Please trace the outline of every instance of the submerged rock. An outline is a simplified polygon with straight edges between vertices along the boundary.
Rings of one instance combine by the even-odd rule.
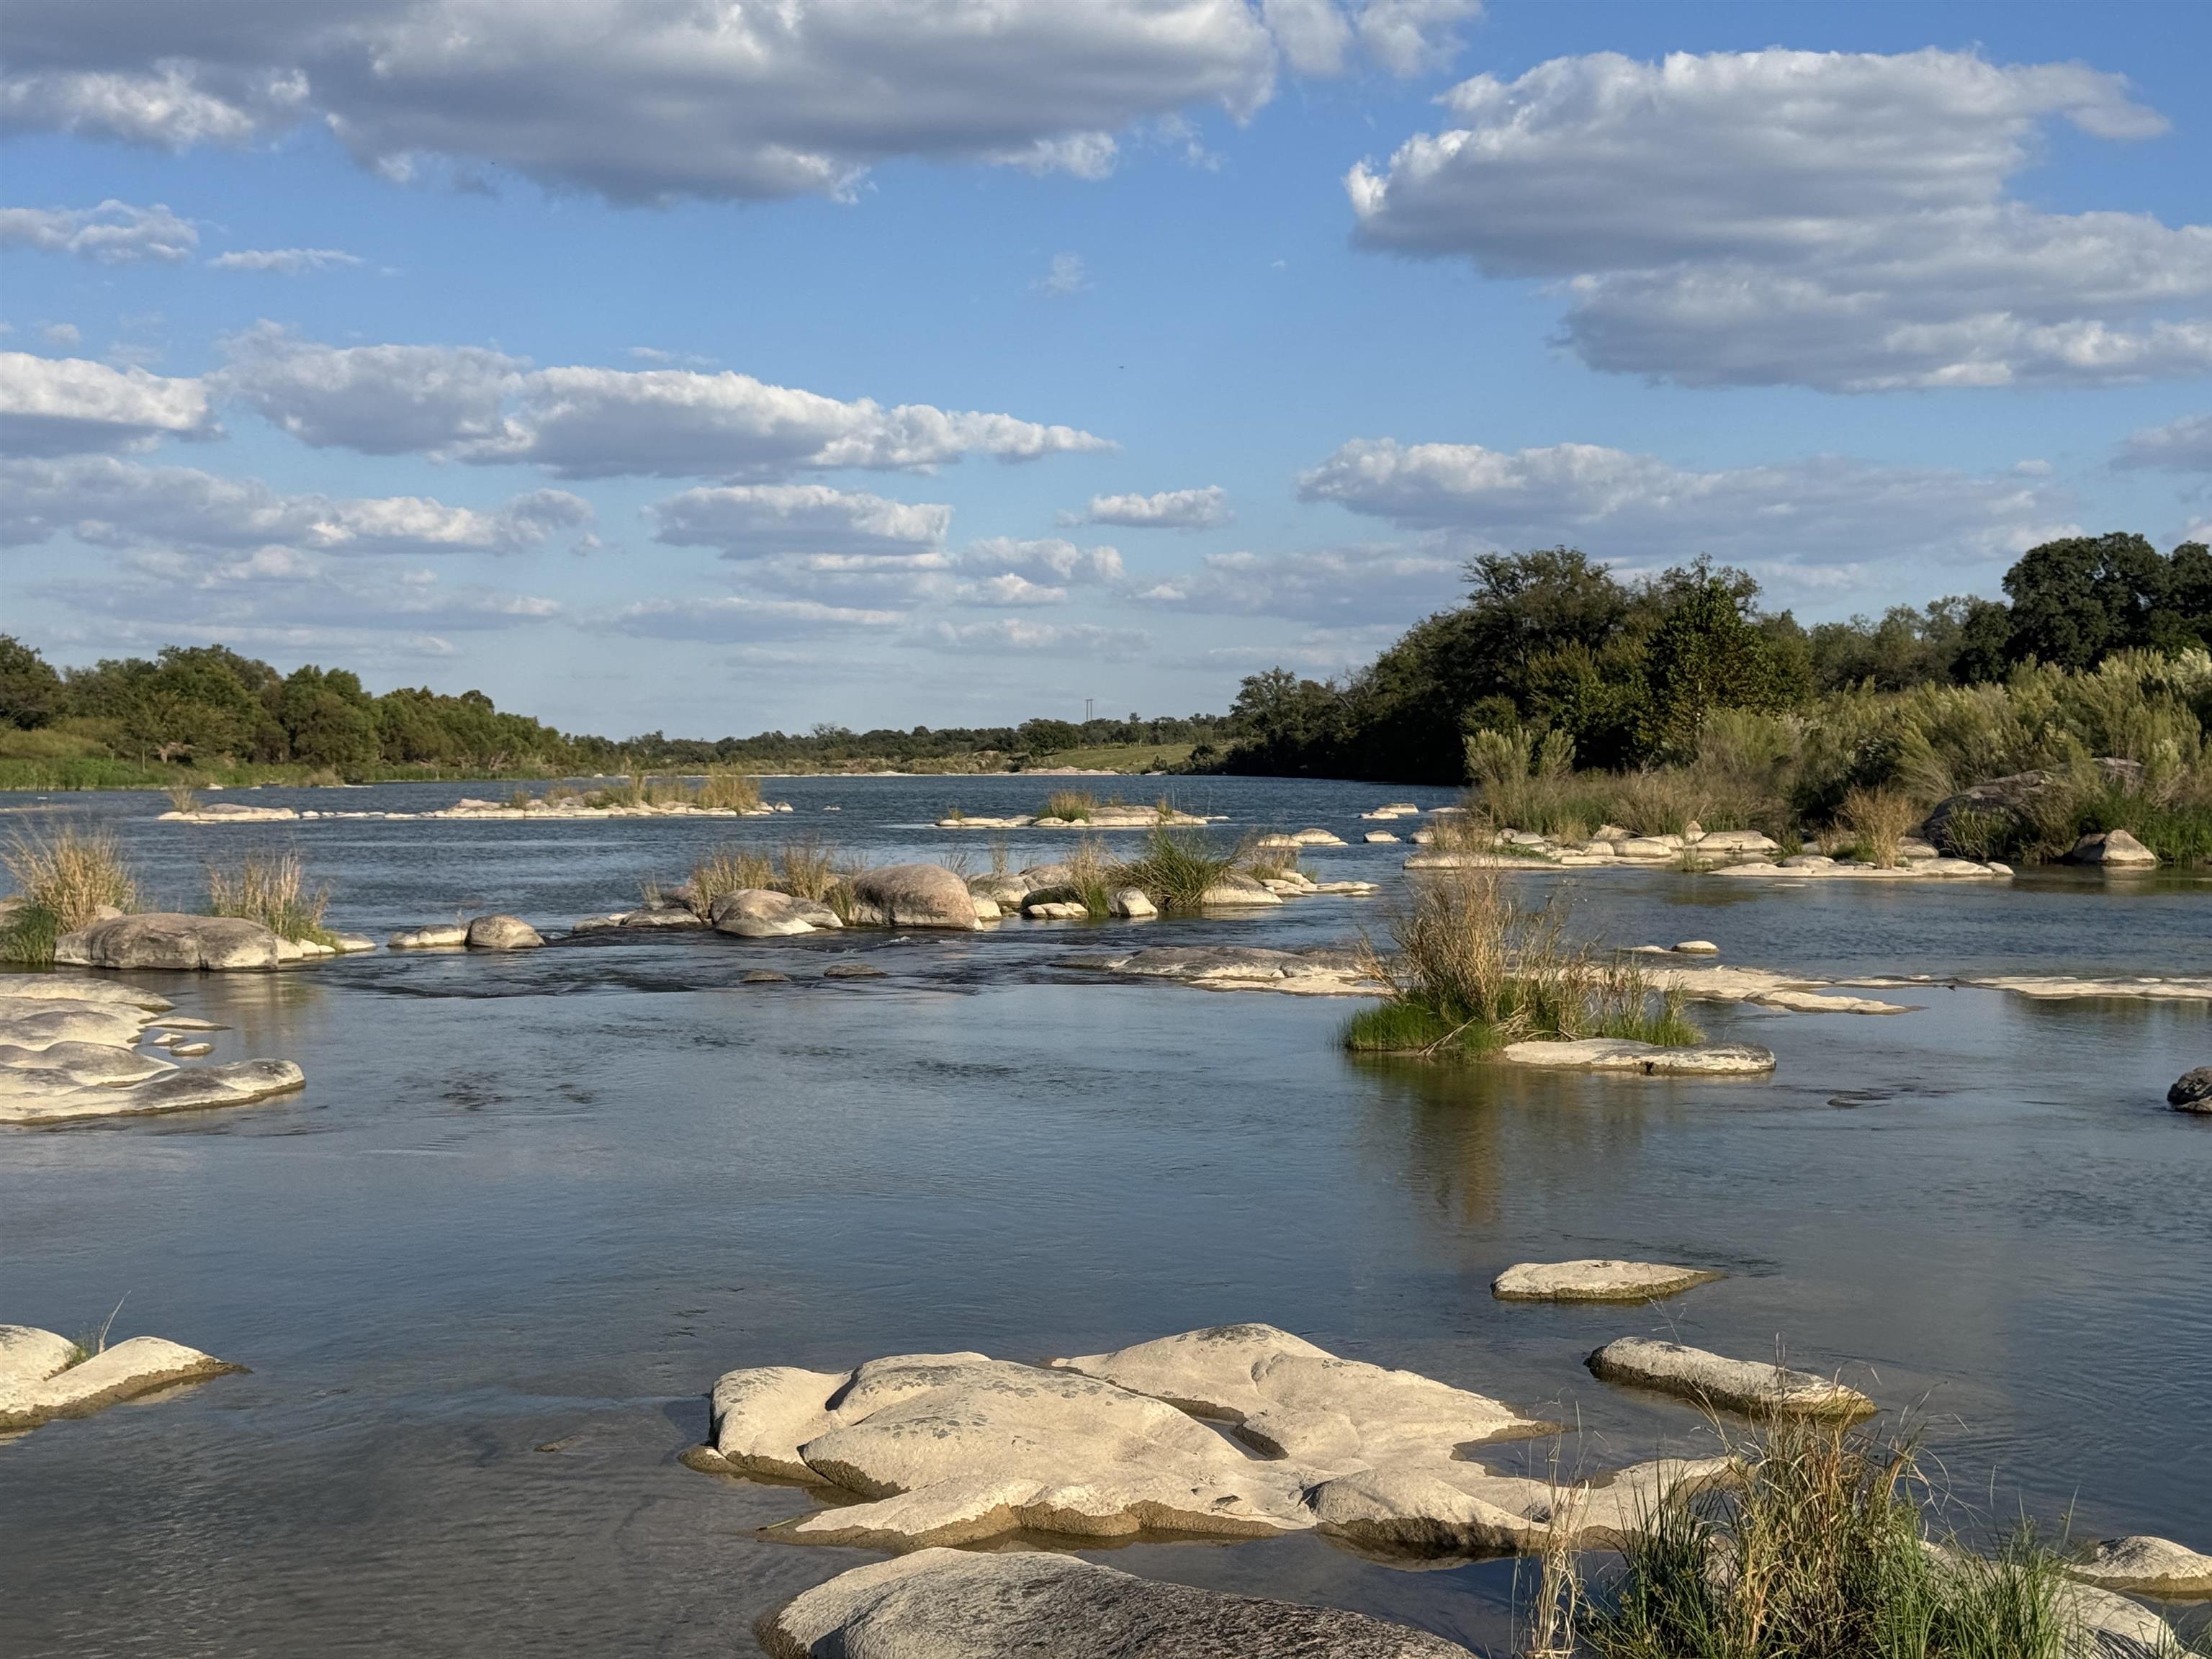
[[[852,979],[887,976],[884,969],[863,961],[849,961],[834,963],[823,969],[822,976],[828,979]]]
[[[1747,1413],[1771,1413],[1849,1419],[1872,1413],[1877,1407],[1867,1396],[1838,1382],[1771,1363],[1735,1360],[1669,1341],[1626,1337],[1601,1347],[1589,1357],[1588,1366],[1599,1377],[1682,1396],[1713,1407]]]
[[[537,929],[514,915],[496,914],[474,917],[466,926],[465,942],[471,949],[510,951],[540,947],[544,942]]]
[[[468,943],[468,925],[456,922],[448,924],[433,924],[393,933],[387,941],[388,949],[398,950],[463,947]],[[610,917],[599,919],[607,926],[617,925],[617,918]]]
[[[269,927],[246,919],[171,913],[143,913],[101,921],[61,937],[55,945],[55,963],[116,969],[225,971],[274,969],[285,958],[284,941]]]
[[[1588,1259],[1553,1263],[1519,1263],[1507,1268],[1492,1281],[1492,1294],[1499,1299],[1574,1302],[1638,1302],[1669,1295],[1725,1277],[1720,1272],[1659,1264],[1607,1259]]]
[[[1669,1047],[1628,1039],[1592,1038],[1567,1041],[1530,1040],[1510,1044],[1498,1052],[1498,1058],[1509,1063],[1548,1067],[1636,1073],[1649,1075],[1748,1075],[1772,1072],[1777,1061],[1771,1051],[1754,1045],[1737,1043],[1710,1043]]]
[[[1436,1636],[1357,1613],[1144,1579],[1073,1556],[1037,1553],[989,1554],[931,1549],[855,1568],[803,1594],[763,1620],[757,1633],[771,1659],[802,1659],[833,1652],[844,1659],[1468,1659],[1468,1650]]]
[[[974,898],[963,879],[951,870],[933,864],[909,863],[871,869],[856,875],[851,883],[855,899],[854,920],[887,926],[972,930],[978,925]]]
[[[2086,1559],[2068,1568],[2074,1577],[2106,1589],[2163,1595],[2212,1595],[2212,1555],[2202,1554],[2172,1540],[2156,1537],[2137,1535],[2098,1542]]]
[[[2176,1110],[2195,1113],[2212,1113],[2212,1066],[2196,1068],[2182,1076],[2169,1089],[2166,1097],[2168,1104]]]
[[[0,1325],[0,1431],[22,1430],[57,1418],[89,1414],[110,1404],[176,1382],[242,1370],[246,1369],[161,1338],[135,1337],[78,1361],[77,1346],[53,1333],[24,1326]]]
[[[1374,995],[1381,988],[1366,977],[1364,962],[1356,951],[1334,948],[1288,951],[1255,946],[1164,946],[1118,954],[1064,957],[1057,965],[1072,969],[1122,974],[1136,977],[1170,979],[1209,989],[1257,989],[1304,994]]]
[[[869,1501],[826,1508],[769,1529],[795,1540],[897,1548],[976,1541],[1027,1528],[1096,1540],[1154,1529],[1237,1537],[1320,1528],[1377,1547],[1419,1550],[1534,1547],[1555,1531],[1591,1545],[1620,1542],[1666,1486],[1713,1478],[1726,1462],[1647,1464],[1578,1487],[1498,1474],[1456,1454],[1468,1443],[1554,1431],[1492,1399],[1420,1376],[1341,1358],[1272,1326],[1243,1325],[1203,1330],[1036,1368],[970,1352],[895,1356],[837,1375],[771,1365],[729,1372],[713,1389],[713,1443],[685,1455],[696,1468],[811,1481]],[[1200,1416],[1233,1424],[1233,1440],[1205,1425]]]
[[[1145,919],[1158,916],[1158,907],[1141,888],[1124,887],[1114,890],[1109,896],[1109,911],[1114,916],[1125,919]]]
[[[740,984],[753,984],[786,983],[790,981],[790,975],[777,971],[764,969],[755,969],[747,972],[741,977]]]

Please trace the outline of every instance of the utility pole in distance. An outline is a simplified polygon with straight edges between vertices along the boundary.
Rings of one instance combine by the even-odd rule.
[[[1085,698],[1085,725],[1089,724],[1093,717],[1093,708],[1095,700],[1091,698]]]

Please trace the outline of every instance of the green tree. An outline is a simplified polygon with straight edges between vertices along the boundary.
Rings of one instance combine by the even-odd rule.
[[[2091,668],[2114,650],[2152,646],[2161,631],[2171,632],[2171,613],[2162,619],[2172,568],[2140,535],[2116,532],[2100,537],[2068,538],[2044,544],[2026,552],[2007,574],[2002,583],[2012,601],[2008,655],[2014,662],[2031,659],[2075,670]]]
[[[15,636],[0,634],[0,722],[27,730],[47,725],[62,712],[64,686],[61,678],[36,649],[24,645]]]
[[[1083,735],[1076,726],[1065,720],[1040,718],[1024,722],[1019,729],[1018,739],[1024,750],[1031,755],[1046,755],[1066,751],[1080,746]]]
[[[1649,694],[1644,736],[1653,752],[1681,759],[1694,754],[1698,730],[1707,711],[1725,707],[1772,710],[1790,706],[1793,690],[1752,611],[1758,585],[1741,572],[1714,568],[1702,557],[1692,567],[1667,572],[1654,589],[1662,606],[1662,618],[1649,640],[1645,669]]]
[[[344,769],[374,764],[380,756],[379,725],[374,703],[354,673],[344,670],[325,671],[307,664],[285,678],[275,699],[276,717],[284,729],[292,758],[310,765]]]

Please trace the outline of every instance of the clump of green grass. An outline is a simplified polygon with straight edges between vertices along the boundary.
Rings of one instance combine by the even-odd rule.
[[[87,1328],[70,1340],[70,1351],[62,1365],[65,1371],[105,1352],[108,1335],[127,1296],[127,1291],[104,1322],[97,1328]]]
[[[1200,909],[1202,897],[1234,865],[1234,854],[1219,853],[1201,832],[1178,833],[1164,827],[1149,831],[1143,854],[1114,870],[1112,885],[1139,887],[1163,914],[1187,913]]]
[[[236,917],[258,921],[289,941],[334,945],[336,938],[323,924],[330,897],[327,888],[308,890],[303,862],[297,853],[289,851],[273,856],[246,854],[234,871],[210,865],[206,870],[206,907],[210,915]]]
[[[1364,947],[1364,971],[1387,988],[1384,1002],[1351,1018],[1343,1032],[1346,1047],[1358,1052],[1482,1054],[1521,1040],[1612,1037],[1675,1047],[1700,1041],[1703,1035],[1684,1017],[1680,991],[1656,988],[1638,963],[1566,939],[1564,913],[1555,897],[1532,912],[1510,896],[1493,868],[1446,871],[1420,882],[1391,926],[1395,953]]]
[[[1620,1568],[1605,1583],[1564,1587],[1581,1614],[1573,1649],[1599,1659],[2064,1659],[2080,1636],[2059,1555],[2024,1528],[1988,1558],[1930,1543],[1922,1528],[1929,1494],[1911,1446],[1859,1429],[1796,1419],[1771,1421],[1732,1448],[1737,1476],[1719,1487],[1669,1492],[1624,1550]]]
[[[1233,855],[1231,867],[1242,870],[1257,880],[1282,879],[1298,871],[1301,850],[1296,844],[1261,847],[1261,836],[1248,836],[1240,841]]]
[[[1065,789],[1054,791],[1048,795],[1040,816],[1074,822],[1090,822],[1100,803],[1090,791]]]
[[[189,813],[198,810],[201,803],[197,791],[188,784],[180,783],[168,787],[164,792],[173,811]]]
[[[811,835],[785,840],[776,857],[776,880],[771,884],[793,896],[837,907],[833,894],[845,887],[854,863],[833,847]]]
[[[1082,903],[1092,919],[1104,918],[1111,913],[1111,894],[1116,886],[1130,884],[1118,879],[1119,868],[1108,856],[1103,843],[1088,835],[1080,841],[1066,860],[1076,902]]]
[[[27,965],[50,965],[58,938],[88,925],[104,906],[128,911],[137,903],[137,885],[112,831],[82,829],[64,824],[46,836],[27,829],[15,833],[0,858],[22,902],[0,930],[0,959]]]

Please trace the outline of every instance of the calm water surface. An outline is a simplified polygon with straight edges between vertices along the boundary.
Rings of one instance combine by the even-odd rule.
[[[1341,1003],[1086,982],[1053,958],[1114,940],[1325,943],[1383,925],[1379,903],[1314,898],[1258,918],[1202,923],[1010,925],[977,936],[595,939],[510,958],[373,956],[275,977],[133,976],[228,1026],[217,1056],[288,1055],[308,1072],[305,1093],[244,1111],[0,1134],[0,1318],[77,1331],[129,1294],[116,1332],[166,1334],[252,1367],[234,1376],[0,1443],[0,1650],[13,1653],[746,1653],[760,1613],[866,1555],[759,1541],[753,1529],[807,1506],[800,1491],[702,1477],[674,1461],[706,1431],[704,1389],[737,1364],[842,1367],[886,1352],[972,1347],[1020,1359],[1102,1348],[1206,1323],[1266,1319],[1354,1357],[1419,1370],[1581,1424],[1563,1455],[1587,1469],[1704,1443],[1693,1410],[1595,1382],[1580,1360],[1612,1336],[1645,1332],[1830,1370],[1918,1414],[1962,1516],[2071,1517],[2075,1531],[2212,1539],[2212,1123],[2164,1109],[2166,1085],[2212,1056],[2212,1018],[2201,1006],[2043,1002],[1930,988],[1921,1012],[1882,1019],[1716,1009],[1704,1023],[1778,1050],[1772,1080],[1667,1083],[1350,1061],[1334,1046]],[[61,809],[113,820],[161,901],[191,903],[204,860],[294,846],[334,889],[333,920],[375,933],[491,905],[550,926],[632,902],[641,878],[674,878],[714,842],[816,832],[872,857],[949,855],[939,811],[1033,809],[1034,779],[773,781],[793,815],[740,823],[156,824],[153,796],[69,798]],[[2006,889],[1758,888],[1645,872],[1565,878],[1583,932],[1622,943],[1705,936],[1738,963],[1818,970],[2212,973],[2212,887],[2185,879],[2038,878]],[[1513,1564],[1384,1565],[1303,1538],[1230,1547],[1147,1542],[1109,1553],[1138,1572],[1383,1612],[1480,1645],[1510,1643]],[[1600,1254],[1715,1263],[1729,1279],[1656,1309],[1498,1304],[1487,1281],[1509,1261]],[[1252,826],[1357,829],[1384,791],[1322,782],[1176,781],[1177,803]],[[315,807],[449,805],[452,784],[242,795]],[[1352,847],[1308,859],[1321,873],[1395,878],[1400,849]],[[890,976],[824,983],[817,969],[857,951]],[[1010,842],[1018,865],[1068,843],[1039,835]],[[799,975],[787,986],[739,986],[763,964]]]

